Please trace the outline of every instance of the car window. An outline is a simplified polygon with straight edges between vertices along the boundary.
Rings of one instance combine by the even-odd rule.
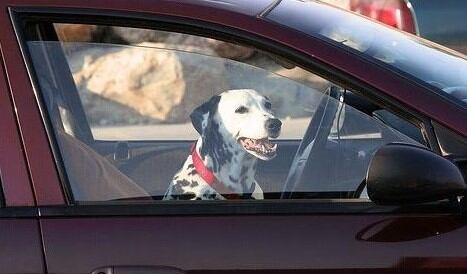
[[[277,56],[249,47],[187,34],[129,28],[54,24],[59,40],[31,40],[26,43],[58,146],[74,202],[88,202],[136,199],[174,200],[314,198],[352,198],[359,197],[371,155],[382,145],[392,142],[419,144],[412,135],[393,123],[396,118],[375,112],[365,113],[345,103],[351,92],[310,72],[297,67]]]

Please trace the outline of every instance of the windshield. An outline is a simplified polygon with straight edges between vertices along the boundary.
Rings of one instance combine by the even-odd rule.
[[[431,86],[441,93],[446,94],[453,100],[467,107],[467,56],[423,39],[369,20],[361,16],[352,16],[346,11],[315,2],[303,2],[290,0],[281,10],[281,5],[271,13],[270,18],[286,25],[321,38],[334,41],[349,49],[358,51],[373,60],[414,77]],[[306,13],[308,16],[296,16],[301,19],[285,20],[286,13],[291,12]],[[296,6],[301,6],[297,10]],[[319,9],[319,14],[315,11]]]

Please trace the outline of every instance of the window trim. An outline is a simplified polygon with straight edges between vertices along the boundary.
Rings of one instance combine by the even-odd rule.
[[[285,215],[289,216],[296,215],[369,215],[420,214],[430,214],[451,215],[460,213],[460,206],[450,201],[445,200],[436,202],[409,206],[385,206],[377,205],[370,201],[363,201],[359,199],[319,199],[299,200],[240,200],[232,201],[210,200],[201,202],[197,201],[153,201],[147,200],[127,202],[116,201],[111,203],[105,201],[98,203],[82,203],[76,206],[47,206],[39,207],[40,217],[62,217],[117,216],[121,217],[158,216],[209,216],[242,215]]]
[[[286,48],[278,43],[247,32],[198,20],[194,20],[172,16],[156,16],[139,13],[67,8],[14,7],[9,9],[17,37],[40,110],[52,150],[66,202],[68,206],[76,206],[66,174],[61,156],[45,106],[41,97],[40,88],[31,61],[31,57],[26,46],[24,22],[35,22],[116,25],[125,27],[144,28],[184,33],[206,37],[229,42],[234,38],[236,42],[257,48],[266,52],[270,52],[293,62],[306,70],[346,88],[389,110],[420,127],[430,149],[439,154],[440,150],[429,118],[407,107],[383,94],[376,89],[351,76],[328,65],[290,48]],[[257,212],[253,206],[247,206],[253,201],[247,201],[245,205],[242,203],[245,212],[255,214],[281,214],[281,208],[290,204],[297,205],[296,208],[306,207],[315,201],[301,201],[296,203],[291,200],[284,200],[279,203],[268,200],[263,202],[265,209]],[[320,213],[334,212],[338,205],[348,202],[347,198],[331,203],[325,202],[328,206]],[[192,207],[203,207],[198,203],[187,203],[186,207],[180,207],[182,211]],[[224,214],[232,214],[239,211],[234,210],[240,203],[233,203],[232,210],[226,210]],[[368,204],[361,211],[353,213],[368,213]],[[158,201],[151,201],[151,204],[162,206]],[[381,212],[391,213],[386,206]],[[108,204],[104,206],[96,205],[96,208],[113,206]],[[352,213],[352,211],[343,210],[338,213]],[[43,210],[51,210],[57,207],[47,207]],[[76,211],[85,206],[78,205]],[[270,207],[272,203],[276,207]],[[63,209],[69,207],[58,207]],[[135,204],[134,208],[139,208]]]

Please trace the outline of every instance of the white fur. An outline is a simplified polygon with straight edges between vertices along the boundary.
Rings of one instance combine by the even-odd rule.
[[[261,188],[255,180],[255,169],[258,158],[255,154],[245,150],[241,144],[237,140],[242,137],[257,139],[268,138],[268,132],[265,125],[267,120],[275,118],[271,110],[265,107],[267,99],[254,90],[248,89],[241,90],[230,90],[220,94],[220,99],[217,106],[217,111],[209,119],[214,119],[219,126],[218,131],[222,137],[223,147],[230,152],[232,156],[229,161],[220,166],[218,172],[215,173],[216,178],[234,193],[243,194],[245,189],[251,190],[254,189],[251,196],[256,199],[263,199],[263,193]],[[182,193],[194,193],[195,196],[190,199],[224,199],[224,197],[218,193],[212,188],[197,174],[193,174],[192,159],[191,155],[189,155],[182,168],[174,177],[164,198],[165,199],[176,199],[177,194],[177,190],[183,189]],[[206,155],[203,161],[204,165],[211,170],[214,166],[213,159],[210,155]],[[197,141],[196,150],[200,156],[203,144],[203,139],[201,136]],[[203,115],[203,120],[201,124],[203,128],[207,127],[209,115]],[[236,110],[240,107],[245,107],[248,111],[244,113],[237,113]],[[189,181],[189,185],[181,185],[181,181]]]

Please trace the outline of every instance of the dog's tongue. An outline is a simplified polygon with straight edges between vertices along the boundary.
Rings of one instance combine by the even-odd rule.
[[[244,148],[250,150],[255,150],[265,152],[270,152],[268,153],[275,151],[277,145],[273,145],[269,140],[268,138],[258,139],[246,138],[242,138],[240,141]]]

